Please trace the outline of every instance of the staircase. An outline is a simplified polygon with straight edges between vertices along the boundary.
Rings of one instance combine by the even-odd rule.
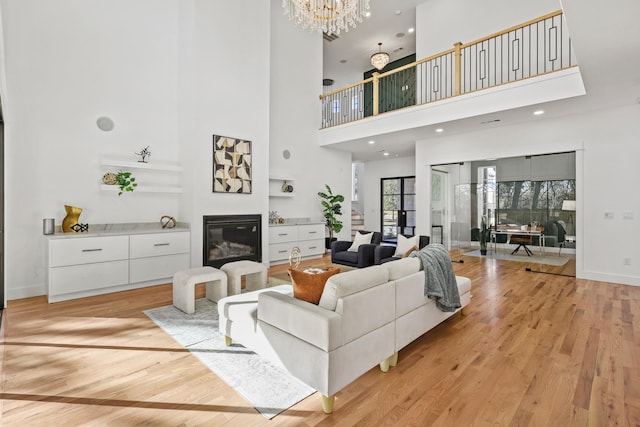
[[[357,232],[364,229],[364,215],[356,210],[352,209],[351,214],[351,229],[352,241]]]

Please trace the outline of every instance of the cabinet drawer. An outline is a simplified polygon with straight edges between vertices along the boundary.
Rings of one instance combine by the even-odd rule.
[[[169,232],[165,233],[143,234],[130,236],[130,258],[138,258],[158,256],[174,254],[185,253],[189,252],[189,233],[183,232]]]
[[[299,241],[308,240],[324,239],[324,232],[325,228],[324,224],[310,224],[306,225],[299,225]]]
[[[320,255],[324,254],[325,248],[325,243],[324,239],[317,239],[315,240],[311,240],[303,241],[299,242],[299,246],[302,256],[305,257],[316,255]]]
[[[168,278],[170,283],[173,276],[177,271],[184,270],[189,268],[189,254],[169,255],[154,257],[131,259],[130,264],[129,281],[133,283]]]
[[[286,243],[269,244],[269,262],[284,260],[288,259],[292,248],[296,246],[298,242],[284,242]]]
[[[128,264],[128,260],[117,261],[91,264],[68,266],[53,268],[49,269],[48,286],[48,294],[51,300],[54,296],[86,291],[90,291],[108,287],[128,284],[129,275]]]
[[[129,255],[129,236],[108,236],[106,237],[89,237],[85,238],[77,237],[65,239],[49,240],[49,267],[55,267],[93,263],[128,259]]]
[[[283,226],[269,227],[269,243],[294,242],[298,240],[298,228],[297,224],[292,226]]]

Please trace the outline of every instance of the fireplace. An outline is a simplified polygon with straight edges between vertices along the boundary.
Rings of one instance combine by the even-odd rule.
[[[203,216],[203,265],[219,268],[225,263],[242,260],[249,260],[257,262],[262,262],[261,214],[255,215],[223,215]]]

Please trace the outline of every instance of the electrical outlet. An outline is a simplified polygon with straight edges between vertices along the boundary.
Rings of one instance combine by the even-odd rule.
[[[627,266],[631,265],[631,259],[629,257],[625,257],[624,259],[623,257],[623,265],[626,265]]]
[[[607,219],[614,219],[614,213],[612,212],[605,212],[604,214],[604,218]]]
[[[632,220],[633,218],[633,212],[624,212],[623,215],[623,219]]]

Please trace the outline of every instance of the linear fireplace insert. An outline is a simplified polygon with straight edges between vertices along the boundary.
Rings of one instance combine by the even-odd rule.
[[[203,265],[219,268],[225,263],[242,260],[249,260],[262,263],[261,214],[253,215],[215,215],[203,216]]]

